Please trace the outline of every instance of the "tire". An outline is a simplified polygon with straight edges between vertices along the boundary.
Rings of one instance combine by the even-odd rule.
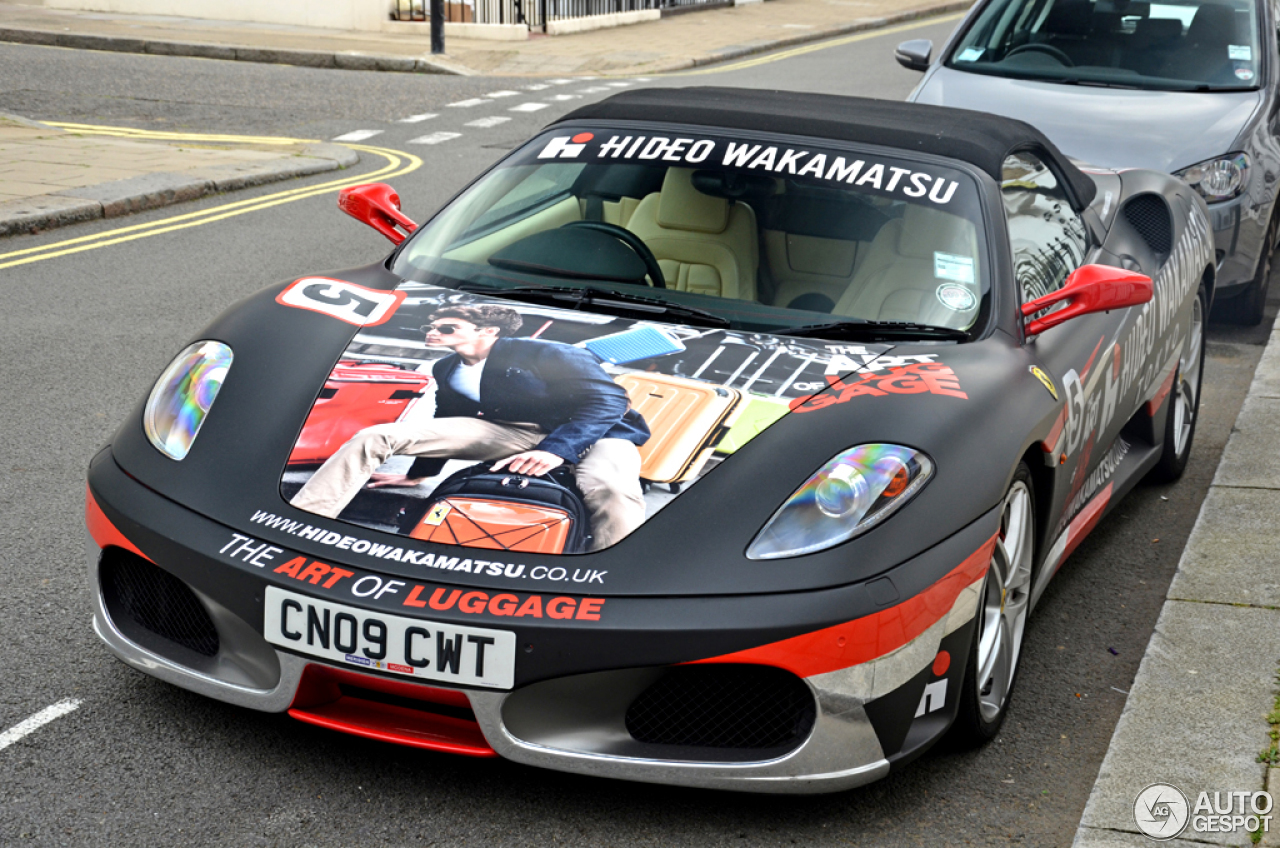
[[[1214,318],[1232,324],[1243,326],[1256,326],[1262,321],[1266,307],[1270,277],[1273,266],[1273,256],[1277,247],[1277,239],[1280,232],[1280,216],[1273,216],[1267,231],[1263,247],[1264,251],[1254,277],[1242,293],[1215,305]]]
[[[1205,345],[1205,322],[1207,291],[1202,285],[1193,306],[1191,326],[1180,357],[1168,401],[1168,409],[1160,459],[1149,475],[1151,480],[1158,483],[1173,482],[1181,477],[1191,454],[1201,396]]]
[[[992,739],[998,732],[1008,712],[1029,611],[1036,556],[1036,517],[1033,486],[1029,469],[1025,463],[1019,463],[1003,501],[1000,530],[986,577],[983,582],[969,658],[960,694],[957,717],[952,729],[952,737],[961,747],[975,747]]]

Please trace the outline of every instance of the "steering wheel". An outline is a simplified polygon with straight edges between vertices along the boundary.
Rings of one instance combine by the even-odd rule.
[[[1042,53],[1050,56],[1066,67],[1074,67],[1074,62],[1064,51],[1052,45],[1045,43],[1028,43],[1015,48],[1006,55],[1006,59],[1011,58],[1019,53],[1032,52]]]
[[[632,232],[620,226],[600,221],[579,220],[564,224],[560,229],[575,228],[590,229],[613,236],[635,252],[643,262],[653,287],[666,288],[664,275],[656,258],[648,246]]]

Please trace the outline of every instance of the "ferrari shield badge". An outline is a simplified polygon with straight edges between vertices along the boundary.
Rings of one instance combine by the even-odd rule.
[[[1036,366],[1032,365],[1029,369],[1032,374],[1043,384],[1055,400],[1059,400],[1059,395],[1053,381],[1046,372]]]

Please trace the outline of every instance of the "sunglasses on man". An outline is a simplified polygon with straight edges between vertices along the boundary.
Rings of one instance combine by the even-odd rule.
[[[445,336],[451,335],[460,329],[460,326],[456,324],[445,323],[437,325],[428,325],[423,330],[428,333],[434,332],[440,335]]]

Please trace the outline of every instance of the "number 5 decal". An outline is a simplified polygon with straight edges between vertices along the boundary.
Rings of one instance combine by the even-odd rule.
[[[276,298],[277,302],[283,305],[319,312],[356,326],[373,326],[387,321],[407,295],[402,291],[389,292],[371,289],[345,281],[320,277],[306,277],[298,280],[283,290]]]

